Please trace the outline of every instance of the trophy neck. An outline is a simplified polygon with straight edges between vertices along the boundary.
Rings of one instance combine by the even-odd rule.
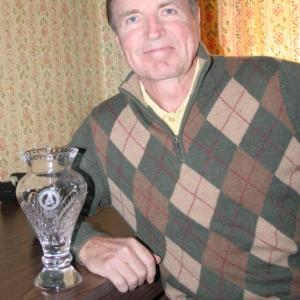
[[[43,174],[58,173],[62,172],[66,169],[70,167],[70,164],[67,165],[63,164],[62,164],[56,160],[52,160],[48,161],[48,160],[39,159],[37,160],[31,160],[29,164],[32,172],[35,173]]]

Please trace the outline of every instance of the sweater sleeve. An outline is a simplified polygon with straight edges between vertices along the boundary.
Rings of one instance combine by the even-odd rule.
[[[69,144],[70,146],[79,148],[79,152],[74,162],[73,167],[76,170],[85,178],[88,186],[88,191],[86,199],[79,218],[75,227],[71,246],[71,250],[74,255],[76,260],[80,262],[78,256],[81,248],[86,241],[96,235],[105,235],[93,228],[85,219],[89,216],[93,215],[96,211],[98,206],[110,206],[110,195],[106,179],[103,173],[100,161],[97,154],[93,139],[91,124],[92,117],[90,115],[83,123],[81,127],[77,131]]]
[[[297,137],[300,139],[300,64],[288,61],[282,61],[280,73],[280,82],[282,91],[284,96],[288,114],[292,121],[295,127]]]

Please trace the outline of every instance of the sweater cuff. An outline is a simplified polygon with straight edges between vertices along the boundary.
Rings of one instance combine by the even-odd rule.
[[[82,265],[82,264],[79,258],[79,254],[82,247],[88,240],[96,236],[106,236],[105,234],[98,231],[92,227],[89,223],[85,221],[81,223],[76,235],[76,236],[71,246],[71,251],[73,255],[76,262]]]

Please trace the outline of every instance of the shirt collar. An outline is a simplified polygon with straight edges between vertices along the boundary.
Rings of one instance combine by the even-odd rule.
[[[142,96],[142,100],[145,105],[152,108],[159,116],[159,117],[164,118],[167,113],[168,115],[168,112],[161,108],[151,97],[147,92],[142,82],[140,80],[140,85]],[[188,93],[185,99],[179,107],[177,108],[176,113],[178,113],[186,108],[187,104],[192,93],[194,89],[195,83],[199,73],[200,73],[202,69],[204,64],[204,60],[197,58],[196,67],[194,72],[192,84]]]

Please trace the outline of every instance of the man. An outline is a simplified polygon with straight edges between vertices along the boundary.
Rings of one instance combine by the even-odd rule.
[[[137,239],[110,238],[96,231],[87,223],[82,223],[77,233],[73,248],[79,259],[91,272],[109,278],[122,293],[146,282],[151,283],[154,279],[158,263],[166,295],[171,299],[300,299],[300,293],[300,144],[299,65],[269,58],[229,58],[209,56],[199,41],[200,20],[196,0],[107,0],[108,18],[126,60],[133,71],[121,86],[118,94],[95,108],[75,135],[71,144],[86,149],[79,166],[94,185],[93,198],[89,197],[83,211],[91,215],[98,206],[113,205],[136,233]]]

